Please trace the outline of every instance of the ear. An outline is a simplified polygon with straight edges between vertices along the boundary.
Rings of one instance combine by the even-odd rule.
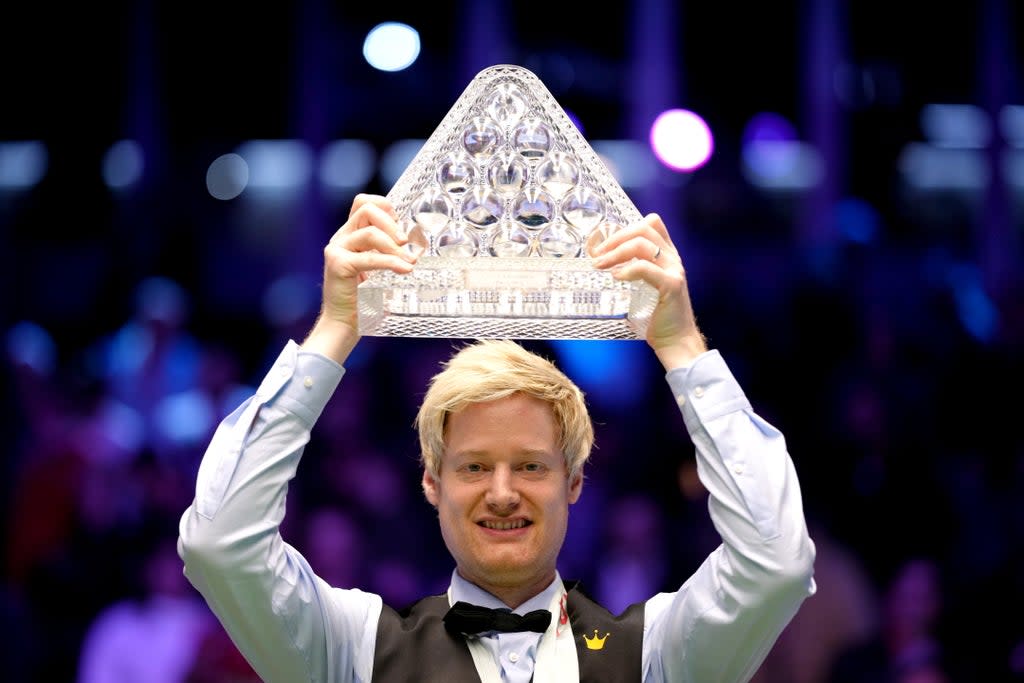
[[[584,478],[582,472],[578,472],[569,483],[568,496],[568,502],[572,504],[576,503],[581,495]]]
[[[422,478],[422,487],[426,498],[435,508],[438,507],[440,482],[425,469]]]

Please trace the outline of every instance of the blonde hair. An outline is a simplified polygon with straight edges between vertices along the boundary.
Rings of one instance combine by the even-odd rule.
[[[594,431],[582,391],[552,362],[510,340],[482,340],[465,346],[443,364],[443,370],[433,377],[417,415],[415,425],[419,435],[422,465],[434,478],[439,475],[448,415],[462,410],[469,404],[490,401],[521,393],[549,403],[559,432],[559,447],[564,457],[570,479],[581,473],[593,445]]]

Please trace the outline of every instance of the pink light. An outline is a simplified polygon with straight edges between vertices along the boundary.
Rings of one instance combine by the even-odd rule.
[[[713,152],[713,139],[710,129],[701,117],[690,111],[682,109],[672,109],[661,113],[652,124],[650,135],[650,145],[657,158],[668,167],[680,171],[693,171],[707,162]]]

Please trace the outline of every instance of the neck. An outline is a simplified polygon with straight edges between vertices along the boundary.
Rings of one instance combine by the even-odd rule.
[[[555,577],[554,572],[529,583],[509,584],[494,583],[467,576],[459,568],[458,572],[461,577],[497,598],[510,609],[515,609],[532,598],[538,595],[550,586]]]

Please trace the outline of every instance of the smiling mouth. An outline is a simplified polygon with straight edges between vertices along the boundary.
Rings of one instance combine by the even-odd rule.
[[[533,523],[523,519],[517,519],[519,520],[495,521],[483,521],[477,523],[484,528],[495,530],[509,530],[523,528]]]

